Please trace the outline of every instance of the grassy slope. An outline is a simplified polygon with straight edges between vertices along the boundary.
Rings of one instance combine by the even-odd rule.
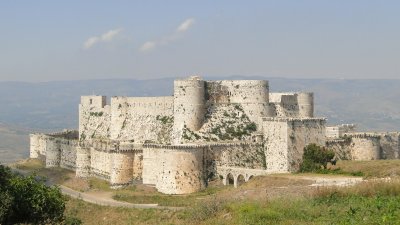
[[[306,188],[309,181],[299,179],[302,175],[281,175],[261,177],[257,177],[238,188],[215,186],[195,194],[179,196],[164,195],[142,185],[138,185],[125,189],[114,191],[116,198],[122,200],[137,203],[158,203],[162,205],[179,206],[187,206],[185,210],[178,211],[151,209],[127,209],[98,206],[77,200],[70,199],[67,204],[66,215],[79,217],[85,224],[400,224],[400,180],[396,177],[399,171],[400,161],[392,160],[390,161],[374,161],[364,162],[342,161],[337,164],[345,171],[363,171],[369,178],[391,176],[390,181],[371,181],[347,188]],[[54,172],[41,168],[37,161],[29,160],[18,168],[35,170],[44,175],[59,177],[58,182],[66,184],[74,177],[62,170]],[[106,182],[96,179],[88,179],[87,184],[89,189],[110,191]],[[76,189],[82,188],[76,185]]]

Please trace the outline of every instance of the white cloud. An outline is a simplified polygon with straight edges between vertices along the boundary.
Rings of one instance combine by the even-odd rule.
[[[116,30],[111,30],[101,35],[101,40],[106,42],[107,41],[112,41],[112,39],[118,35],[122,30],[123,29],[114,29]]]
[[[180,25],[177,29],[177,32],[183,32],[187,31],[194,23],[196,21],[192,18],[188,18],[190,19],[187,19],[182,23]]]
[[[117,28],[119,29],[110,30],[98,36],[96,36],[92,37],[85,41],[84,46],[83,44],[84,49],[88,49],[101,42],[109,42],[111,41],[117,36],[121,33],[122,29],[121,28]]]
[[[155,48],[156,47],[156,43],[151,41],[148,41],[146,42],[141,46],[140,51],[145,52],[149,51]]]
[[[176,41],[182,37],[183,33],[187,31],[190,27],[192,27],[195,21],[193,18],[189,18],[182,22],[176,29],[173,33],[158,40],[154,41],[147,41],[141,46],[139,50],[143,52],[147,52],[156,48],[157,46],[166,45],[172,42]]]
[[[99,42],[100,39],[97,37],[92,37],[88,39],[84,44],[84,48],[87,49],[91,48],[92,46]]]

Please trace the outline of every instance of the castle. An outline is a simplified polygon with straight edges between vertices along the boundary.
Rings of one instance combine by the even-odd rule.
[[[235,80],[205,81],[196,75],[187,79],[174,80],[174,96],[150,97],[111,97],[110,104],[106,104],[106,96],[82,96],[79,108],[79,131],[67,131],[50,134],[30,134],[30,157],[43,159],[47,167],[62,167],[76,171],[76,176],[81,177],[95,176],[109,181],[112,188],[127,185],[137,180],[149,185],[154,185],[158,191],[168,194],[184,194],[198,191],[206,187],[210,179],[220,178],[224,184],[232,184],[236,186],[258,175],[298,171],[302,159],[303,149],[307,144],[314,143],[335,149],[339,158],[362,159],[399,158],[399,133],[390,134],[390,140],[383,134],[365,134],[355,133],[350,127],[344,132],[344,126],[326,127],[326,118],[314,118],[314,93],[270,93],[268,81],[262,80]]]

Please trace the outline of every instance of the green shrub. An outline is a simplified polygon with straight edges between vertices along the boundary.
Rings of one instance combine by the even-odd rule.
[[[303,159],[303,161],[300,167],[300,171],[303,172],[316,172],[322,168],[326,170],[327,168],[327,163],[331,161],[334,157],[335,155],[333,151],[328,149],[324,147],[319,146],[313,143],[308,145],[304,148]]]
[[[19,175],[13,174],[9,168],[1,165],[0,166],[0,224],[17,224],[22,223],[45,224],[53,224],[62,222],[64,218],[65,200],[60,190],[56,187],[49,187],[44,184],[44,182],[33,175],[25,177]]]

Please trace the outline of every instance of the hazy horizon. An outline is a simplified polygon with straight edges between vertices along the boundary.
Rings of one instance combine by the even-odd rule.
[[[78,1],[56,2],[48,0],[30,1],[8,1],[0,3],[0,28],[2,32],[0,39],[0,81],[31,81],[36,82],[66,80],[117,79],[153,79],[171,77],[183,77],[192,74],[199,74],[205,77],[220,76],[251,76],[274,77],[293,79],[324,79],[400,79],[400,66],[398,62],[400,46],[400,19],[400,2],[392,0],[384,1],[361,0],[345,1],[294,0],[278,1],[220,1],[184,2],[174,0],[167,3],[156,1]]]

